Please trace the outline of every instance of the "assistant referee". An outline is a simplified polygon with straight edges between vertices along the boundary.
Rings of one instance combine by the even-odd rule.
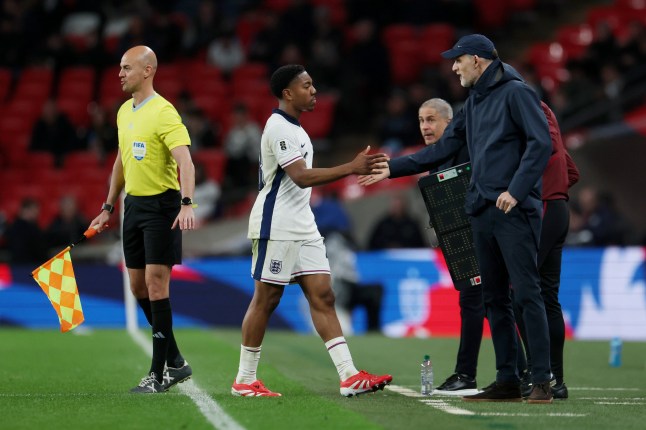
[[[152,328],[153,357],[149,372],[131,392],[138,393],[156,393],[165,391],[172,386],[189,378],[193,371],[179,352],[172,329],[172,315],[169,296],[171,269],[173,265],[181,263],[181,230],[191,230],[196,226],[192,199],[195,185],[194,168],[189,150],[190,142],[189,134],[178,113],[171,103],[155,92],[153,82],[158,63],[155,53],[147,46],[137,46],[128,50],[121,59],[119,76],[122,90],[133,96],[121,106],[117,115],[119,146],[110,181],[109,193],[100,213],[90,224],[100,232],[105,228],[120,193],[125,189],[123,232],[123,249],[132,291]],[[178,166],[182,176],[178,181]]]

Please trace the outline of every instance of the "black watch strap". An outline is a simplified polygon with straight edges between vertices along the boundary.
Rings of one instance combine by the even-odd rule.
[[[181,199],[181,204],[187,206],[193,205],[192,199],[189,197],[185,197]]]
[[[107,211],[111,214],[112,214],[114,210],[114,206],[110,204],[104,202],[101,208],[102,211]]]

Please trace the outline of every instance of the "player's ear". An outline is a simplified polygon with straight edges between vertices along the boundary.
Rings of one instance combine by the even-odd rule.
[[[291,100],[292,98],[292,93],[290,89],[289,88],[285,88],[284,90],[283,88],[283,99],[286,100]]]

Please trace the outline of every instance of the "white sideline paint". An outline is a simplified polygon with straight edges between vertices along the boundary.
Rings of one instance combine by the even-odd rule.
[[[215,429],[224,430],[246,430],[240,425],[221,408],[219,404],[212,399],[208,394],[198,387],[196,383],[190,379],[178,385],[179,390],[190,398],[198,407],[203,416],[212,424]],[[141,331],[136,330],[127,330],[135,343],[141,347],[147,355],[152,356],[152,346],[148,339],[143,335]]]
[[[454,415],[475,415],[474,412],[452,406],[440,399],[433,399],[428,396],[423,396],[418,392],[402,386],[394,385],[386,385],[385,389],[395,392],[408,397],[418,398],[420,402],[447,413]]]
[[[476,414],[482,416],[494,416],[517,417],[546,417],[544,416],[553,417],[584,417],[588,414],[568,413],[516,413],[494,412],[483,412]]]
[[[570,391],[576,390],[585,391],[640,391],[640,389],[638,388],[617,388],[595,387],[568,387],[569,392]]]
[[[583,417],[588,414],[564,413],[546,413],[542,412],[532,413],[526,413],[486,412],[475,412],[453,406],[445,401],[438,397],[434,398],[431,396],[424,396],[414,390],[404,387],[396,385],[388,385],[384,388],[397,393],[409,397],[417,398],[419,402],[423,403],[441,411],[454,415],[473,416],[482,416],[535,417]],[[639,403],[630,403],[632,405]]]

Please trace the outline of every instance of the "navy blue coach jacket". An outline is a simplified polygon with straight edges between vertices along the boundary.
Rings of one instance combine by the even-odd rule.
[[[518,201],[518,208],[542,212],[541,191],[541,178],[552,151],[552,145],[547,122],[536,93],[526,84],[514,68],[496,59],[487,68],[472,88],[464,106],[453,119],[438,142],[428,146],[413,154],[389,160],[390,177],[394,178],[423,172],[439,166],[448,161],[467,144],[472,167],[472,175],[466,197],[465,208],[467,214],[476,215],[487,205],[495,202],[500,194],[507,191]]]

